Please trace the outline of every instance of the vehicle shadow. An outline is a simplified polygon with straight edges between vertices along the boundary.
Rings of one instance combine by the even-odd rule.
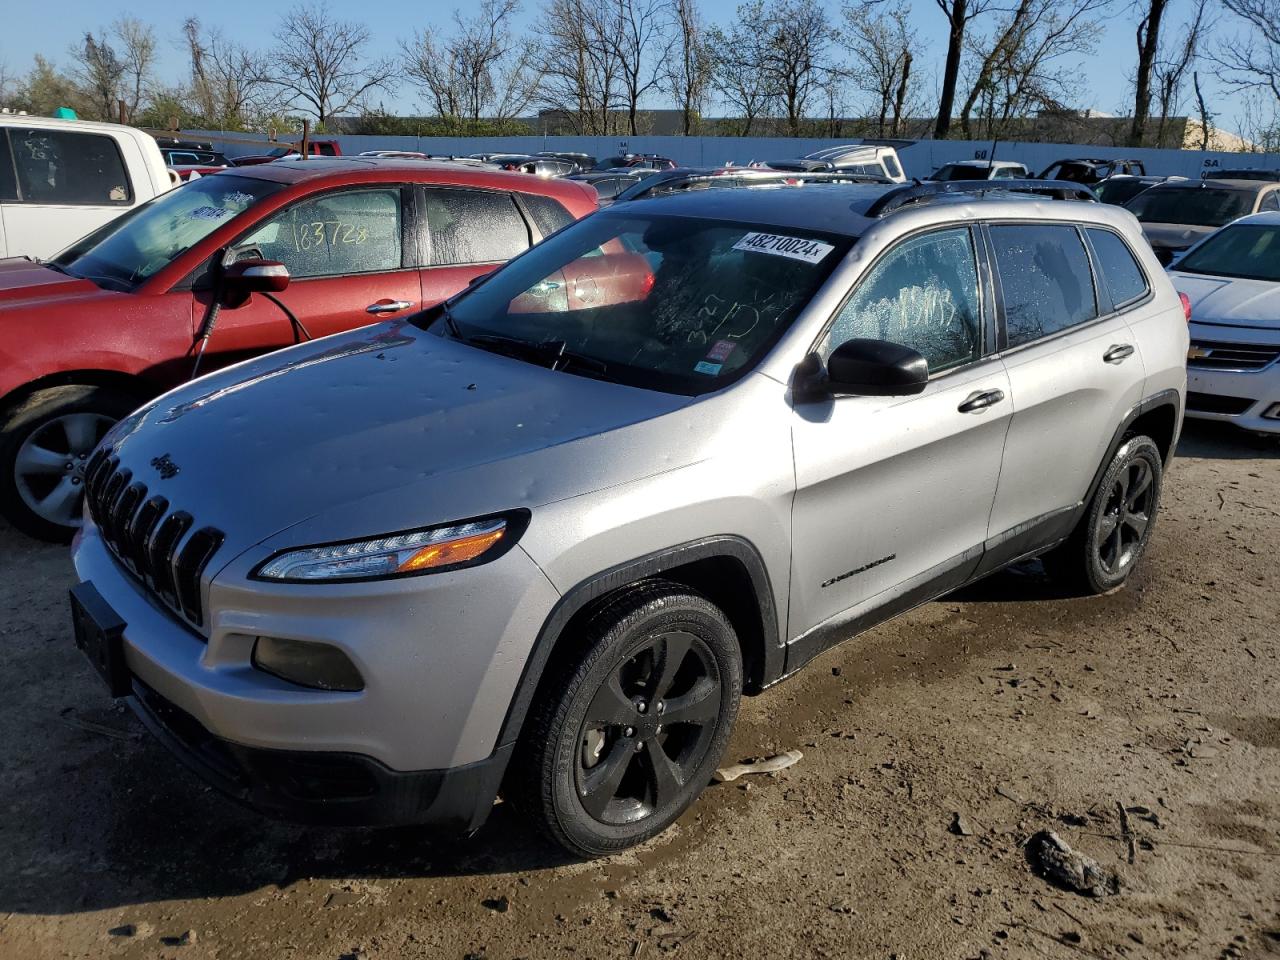
[[[1185,420],[1176,452],[1177,457],[1230,460],[1235,459],[1280,459],[1280,435],[1265,436],[1241,430],[1229,424],[1210,421]]]

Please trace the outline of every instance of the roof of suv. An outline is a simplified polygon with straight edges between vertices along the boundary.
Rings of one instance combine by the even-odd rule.
[[[890,193],[904,189],[901,185],[816,183],[800,186],[760,185],[728,190],[696,191],[643,200],[602,211],[601,215],[632,216],[639,205],[649,213],[761,224],[792,229],[807,229],[857,237],[891,215],[930,210],[933,215],[926,218],[940,222],[993,217],[1032,217],[1036,219],[1063,219],[1137,227],[1128,211],[1091,201],[1052,199],[989,188],[984,193],[939,191],[924,202],[911,203],[881,217],[870,215],[876,202]],[[981,214],[971,205],[981,204]]]
[[[1276,186],[1275,182],[1270,181],[1219,179],[1185,179],[1183,180],[1170,180],[1156,184],[1150,189],[1155,190],[1229,190],[1256,194],[1260,192],[1272,189]]]
[[[564,199],[581,199],[588,196],[592,206],[596,201],[594,190],[579,182],[531,177],[527,174],[503,171],[491,166],[447,161],[369,157],[318,157],[286,163],[271,163],[231,168],[225,175],[273,181],[289,185],[315,181],[329,181],[335,184],[402,182],[434,183],[502,189],[522,193],[532,193]]]

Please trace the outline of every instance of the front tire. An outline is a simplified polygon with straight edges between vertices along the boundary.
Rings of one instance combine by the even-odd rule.
[[[138,406],[137,399],[125,393],[101,386],[69,385],[38,390],[0,416],[0,509],[13,526],[32,537],[53,542],[68,542],[80,524],[84,474],[89,456],[110,427]]]
[[[709,780],[727,744],[738,709],[742,685],[741,651],[734,630],[722,611],[702,597],[675,583],[649,582],[625,590],[593,612],[577,637],[566,638],[573,650],[549,663],[545,676],[567,678],[542,694],[532,709],[518,752],[508,797],[552,840],[577,857],[593,858],[625,850],[662,832],[692,804]]]
[[[1116,590],[1124,584],[1144,553],[1153,530],[1161,492],[1163,464],[1159,449],[1150,437],[1141,435],[1127,438],[1116,452],[1075,531],[1067,541],[1044,558],[1048,572],[1085,593],[1099,595]]]

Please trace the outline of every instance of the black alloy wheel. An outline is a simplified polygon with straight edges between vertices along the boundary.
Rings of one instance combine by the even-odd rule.
[[[731,734],[742,690],[742,653],[732,625],[718,607],[683,585],[653,579],[627,587],[598,604],[568,636],[561,637],[543,673],[543,682],[527,717],[503,795],[532,819],[550,839],[577,857],[592,858],[624,850],[663,832],[692,804],[710,779]]]
[[[1111,577],[1123,575],[1136,560],[1145,541],[1146,533],[1151,521],[1155,498],[1154,472],[1146,459],[1137,458],[1127,463],[1113,481],[1103,510],[1097,515],[1095,539],[1099,565]]]
[[[670,808],[691,780],[713,738],[721,706],[720,678],[714,657],[704,641],[687,632],[676,630],[646,638],[611,672],[592,698],[582,725],[577,780],[582,806],[594,819],[607,824],[628,824]]]

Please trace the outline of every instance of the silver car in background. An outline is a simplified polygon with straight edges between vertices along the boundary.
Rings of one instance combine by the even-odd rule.
[[[1204,239],[1171,266],[1170,275],[1177,289],[1189,298],[1191,306],[1191,341],[1188,357],[1188,416],[1228,422],[1247,430],[1273,434],[1280,433],[1280,213],[1271,212],[1242,218]]]
[[[741,697],[786,679],[835,642],[1023,558],[1037,555],[1086,594],[1118,589],[1144,553],[1183,414],[1187,329],[1179,299],[1130,214],[1115,207],[972,186],[813,185],[699,192],[615,206],[571,225],[431,312],[296,346],[189,383],[142,408],[111,431],[89,465],[86,521],[74,544],[76,639],[108,684],[174,752],[227,793],[273,815],[345,824],[431,823],[469,832],[482,825],[499,792],[564,848],[587,858],[624,849],[664,830],[696,799],[722,756]]]

